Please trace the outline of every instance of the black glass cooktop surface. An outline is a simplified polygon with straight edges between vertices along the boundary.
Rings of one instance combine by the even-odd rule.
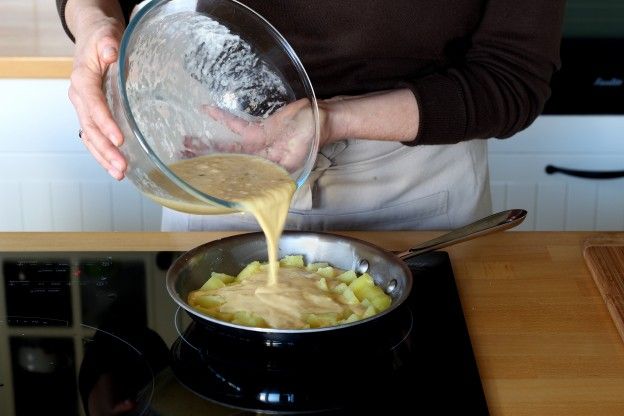
[[[260,352],[237,348],[235,354],[243,354],[235,367],[210,353],[219,342],[197,327],[169,298],[164,287],[166,270],[177,253],[116,253],[0,253],[2,283],[0,289],[0,415],[62,414],[67,415],[236,415],[260,413],[305,414],[456,414],[487,415],[488,411],[448,256],[445,252],[430,253],[408,261],[414,280],[413,291],[397,319],[397,331],[371,334],[371,340],[382,336],[387,347],[370,356],[352,346],[336,345],[336,352],[322,352],[323,357],[294,352],[277,365]],[[244,363],[251,358],[262,365],[246,368]]]

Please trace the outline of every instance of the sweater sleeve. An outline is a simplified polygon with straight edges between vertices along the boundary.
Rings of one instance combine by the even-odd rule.
[[[549,84],[553,73],[560,67],[559,51],[565,0],[489,0],[485,6],[482,19],[477,29],[467,43],[462,57],[446,68],[410,82],[409,86],[416,97],[420,112],[420,124],[417,138],[405,145],[436,144],[450,144],[478,138],[507,138],[529,126],[541,112],[550,94]]]
[[[66,4],[69,0],[56,0],[57,9],[63,28],[65,32],[72,41],[75,42],[75,38],[69,29],[65,17],[65,10]],[[120,5],[122,9],[125,19],[125,24],[127,25],[132,10],[136,4],[140,3],[140,0],[133,1],[131,0],[119,0]]]

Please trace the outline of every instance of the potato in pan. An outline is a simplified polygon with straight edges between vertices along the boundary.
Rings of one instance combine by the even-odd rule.
[[[350,323],[376,315],[389,307],[392,300],[368,273],[357,274],[354,270],[344,270],[325,263],[312,263],[305,265],[302,255],[289,255],[280,260],[278,287],[272,289],[266,285],[268,264],[255,261],[248,264],[235,276],[213,271],[210,277],[199,289],[189,293],[188,302],[195,309],[214,318],[235,324],[253,327],[285,329],[295,329],[318,328]]]

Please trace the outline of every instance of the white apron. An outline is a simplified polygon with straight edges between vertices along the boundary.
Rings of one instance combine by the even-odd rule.
[[[409,147],[397,142],[387,142],[360,140],[345,140],[321,148],[316,166],[309,180],[296,192],[285,229],[322,231],[327,230],[439,230],[459,227],[491,213],[491,206],[487,157],[487,141],[475,140],[452,145],[422,146]],[[162,222],[162,231],[232,230],[241,231],[260,230],[253,216],[243,213],[201,216],[180,213],[164,208]]]

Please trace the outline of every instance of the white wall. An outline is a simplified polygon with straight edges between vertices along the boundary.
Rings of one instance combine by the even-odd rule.
[[[105,173],[85,149],[77,137],[78,123],[73,109],[67,97],[68,80],[0,79],[0,231],[64,231],[117,230],[122,231],[159,230],[160,207],[142,196],[129,181],[116,182]],[[552,164],[570,168],[598,170],[624,170],[624,117],[578,117],[542,116],[530,127],[509,140],[490,140],[490,167],[494,209],[526,208],[529,212],[527,220],[518,228],[526,230],[624,230],[624,179],[597,181],[567,177],[559,174],[547,175],[544,171],[545,165]]]
[[[99,166],[85,149],[77,136],[79,126],[73,109],[67,95],[69,81],[62,80],[0,79],[0,231],[57,231],[158,230],[160,223],[160,207],[142,196],[129,181],[116,182]]]

